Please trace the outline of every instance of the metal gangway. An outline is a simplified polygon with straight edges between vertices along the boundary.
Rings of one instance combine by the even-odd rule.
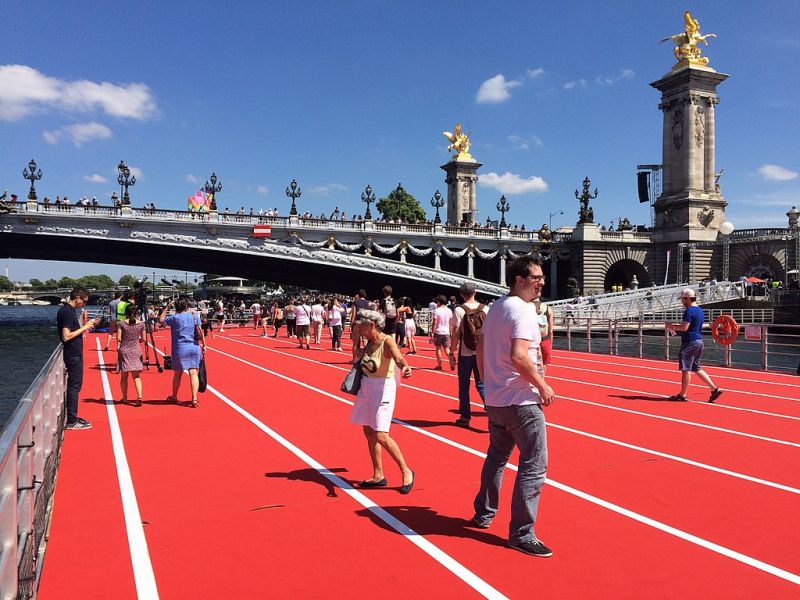
[[[674,284],[599,294],[587,297],[557,300],[548,303],[552,310],[557,321],[593,319],[598,320],[637,318],[662,313],[682,308],[680,292],[687,287],[693,288],[697,294],[698,303],[702,305],[745,298],[746,290],[742,282],[703,282]]]

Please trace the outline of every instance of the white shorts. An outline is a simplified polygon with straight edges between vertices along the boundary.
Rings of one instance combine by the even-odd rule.
[[[355,424],[367,426],[378,432],[388,432],[390,428],[395,404],[397,383],[394,378],[376,378],[362,377],[361,385],[350,416],[350,421]]]
[[[413,319],[405,319],[405,333],[407,337],[411,337],[415,336],[416,332],[416,325]]]

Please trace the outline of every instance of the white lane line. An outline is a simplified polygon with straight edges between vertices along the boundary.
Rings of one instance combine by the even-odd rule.
[[[762,441],[795,447],[800,447],[799,443],[763,436],[680,419],[638,411],[566,396],[558,396],[558,399],[595,406],[601,408],[623,412],[645,417],[716,431],[733,435],[755,439]],[[243,341],[231,339],[232,342],[257,348],[313,363],[344,370],[344,368],[319,362],[309,358],[292,354]],[[452,397],[422,388],[406,385],[411,389],[448,398]],[[561,379],[554,377],[548,377],[552,379]]]
[[[555,380],[606,389],[649,395],[655,400],[664,398],[664,396],[656,396],[652,392],[611,385],[583,381],[560,377],[551,374],[547,376],[547,380]],[[772,417],[793,420],[800,420],[800,417],[740,407],[731,406],[726,404],[720,404],[696,401],[688,401],[694,404],[715,409],[722,409],[742,411]],[[620,375],[613,373],[607,373],[603,372],[611,377],[619,377]],[[708,392],[708,387],[694,385],[691,387],[702,387]],[[649,380],[667,383],[672,383],[661,380]],[[571,367],[579,370],[583,370],[576,367]],[[740,393],[738,389],[734,392]]]
[[[583,436],[626,448],[693,466],[710,471],[796,494],[800,494],[800,489],[764,479],[729,470],[675,455],[636,445],[550,422],[546,422],[547,426],[559,429]],[[309,358],[296,356],[291,354],[242,341],[232,340],[240,344],[309,362],[322,365],[342,371],[348,371],[345,368],[330,364],[318,363]],[[414,390],[444,398],[458,403],[458,398],[430,390],[409,385],[404,382],[403,386]],[[483,404],[476,402],[469,403],[477,408],[483,408]]]
[[[258,419],[213,387],[208,385],[208,389],[226,404],[306,464],[339,488],[374,515],[423,551],[485,598],[500,599],[507,598],[504,595],[424,537],[416,532],[361,493],[344,480],[336,475],[297,446]]]
[[[623,365],[633,368],[665,372],[665,369],[659,367],[635,364],[634,360],[640,360],[631,357],[630,361],[607,360],[610,358],[622,358],[617,356],[612,356],[605,354],[595,354],[589,355],[598,357],[598,359],[583,358],[567,354],[560,357],[579,362],[589,362],[594,364],[601,362],[610,365]],[[760,370],[754,370],[750,371],[741,369],[723,367],[716,365],[712,365],[707,368],[713,370],[712,376],[737,381],[753,382],[754,376],[765,372]],[[769,376],[778,376],[790,380],[786,382],[771,381],[759,379],[757,383],[768,385],[778,385],[787,387],[800,388],[800,385],[796,384],[796,376],[787,373],[768,371]],[[737,371],[742,373],[746,377],[735,377],[729,374],[732,371]],[[570,351],[561,350],[561,352],[574,352]],[[676,361],[672,361],[674,366]],[[649,359],[655,361],[658,359]]]
[[[572,487],[547,478],[546,483],[562,491],[658,530],[737,561],[800,586],[800,575],[788,571],[668,525]],[[293,379],[287,376],[215,348],[211,350],[257,369],[345,404],[352,405],[352,402],[310,385]],[[485,458],[486,454],[439,435],[409,424],[394,418],[393,422],[425,436],[478,457]],[[517,466],[507,462],[507,468],[517,472]]]
[[[159,596],[153,570],[134,487],[121,433],[103,357],[100,340],[96,338],[96,343],[105,401],[110,427],[113,451],[116,465],[127,535],[137,595],[140,600],[158,600]]]

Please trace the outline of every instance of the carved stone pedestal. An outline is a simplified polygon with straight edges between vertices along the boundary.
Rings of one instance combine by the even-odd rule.
[[[469,226],[478,221],[477,196],[477,171],[483,163],[454,159],[440,167],[446,172],[445,181],[447,185],[447,217],[446,224],[456,226],[464,222]]]

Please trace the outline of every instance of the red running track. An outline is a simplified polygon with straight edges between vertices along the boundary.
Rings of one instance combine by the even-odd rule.
[[[145,403],[141,409],[119,404],[118,376],[104,369],[115,353],[99,353],[93,335],[86,339],[86,375],[79,413],[95,425],[89,431],[66,431],[40,591],[40,599],[356,597],[377,593],[389,597],[441,597],[643,598],[797,598],[800,593],[800,548],[793,532],[800,530],[800,382],[789,376],[720,368],[708,370],[725,392],[716,405],[707,405],[702,387],[692,387],[688,404],[661,401],[676,390],[679,375],[672,363],[557,351],[547,373],[559,399],[547,410],[550,462],[536,533],[555,552],[551,559],[536,559],[508,549],[505,544],[516,456],[512,456],[495,522],[485,531],[468,527],[487,439],[485,414],[477,401],[471,430],[455,427],[457,383],[454,373],[434,371],[433,351],[426,339],[418,338],[420,353],[409,358],[415,374],[400,388],[392,433],[418,477],[410,495],[399,495],[400,476],[390,458],[385,458],[389,489],[359,491],[349,485],[372,474],[361,430],[348,422],[350,398],[338,391],[351,354],[328,351],[329,339],[307,352],[286,338],[262,339],[244,327],[213,336],[207,357],[210,386],[197,410],[165,403],[172,374],[144,373]],[[158,345],[163,348],[169,341],[160,331]],[[189,399],[185,381],[181,399]]]

